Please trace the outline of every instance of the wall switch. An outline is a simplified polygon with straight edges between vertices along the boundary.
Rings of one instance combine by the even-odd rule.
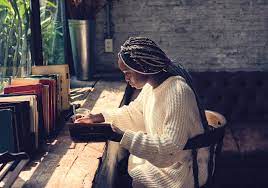
[[[105,52],[113,52],[113,39],[105,39]]]

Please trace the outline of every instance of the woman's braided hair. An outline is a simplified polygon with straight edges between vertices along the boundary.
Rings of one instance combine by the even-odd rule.
[[[183,68],[181,64],[177,63],[175,64],[169,59],[165,53],[155,42],[148,38],[144,37],[130,37],[121,47],[119,54],[119,58],[121,58],[125,65],[134,71],[143,74],[155,74],[159,73],[163,71],[167,72],[172,75],[178,75],[182,76],[185,80],[192,81],[187,71]]]
[[[164,70],[171,62],[171,61],[167,56],[155,42],[148,38],[144,37],[130,37],[121,47],[121,49],[119,53],[119,56],[127,66],[135,71],[140,73],[143,74],[155,74],[160,72]]]

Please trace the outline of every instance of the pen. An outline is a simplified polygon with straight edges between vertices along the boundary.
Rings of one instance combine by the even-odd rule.
[[[74,117],[76,114],[75,105],[72,106],[73,112]]]

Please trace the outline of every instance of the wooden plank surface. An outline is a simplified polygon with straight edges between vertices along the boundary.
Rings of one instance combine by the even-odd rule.
[[[102,156],[105,147],[105,143],[74,143],[70,138],[68,128],[65,126],[56,139],[49,143],[43,155],[41,155],[29,164],[20,174],[13,186],[13,188],[22,187],[47,187],[51,188],[64,187],[76,188],[85,187],[87,188],[92,186],[92,182],[99,162],[98,158]],[[122,82],[109,82],[99,81],[94,88],[83,88],[87,91],[90,91],[88,95],[83,94],[80,89],[76,89],[81,96],[77,96],[72,91],[72,102],[76,103],[80,103],[82,107],[88,108],[93,113],[101,112],[102,109],[109,109],[118,107],[123,96],[124,90],[126,85]],[[83,99],[83,95],[87,99]],[[76,96],[77,100],[74,100]]]

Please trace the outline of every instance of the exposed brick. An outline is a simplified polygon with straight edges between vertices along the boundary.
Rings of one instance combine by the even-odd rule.
[[[268,0],[171,0],[167,1],[161,0],[121,0],[113,2],[112,17],[113,25],[114,53],[104,53],[105,23],[105,13],[103,9],[97,16],[96,36],[97,50],[97,69],[108,70],[114,71],[116,68],[117,54],[123,42],[130,36],[146,36],[151,38],[160,45],[170,58],[180,60],[186,68],[196,70],[229,70],[233,71],[240,70],[267,70],[268,68]]]

